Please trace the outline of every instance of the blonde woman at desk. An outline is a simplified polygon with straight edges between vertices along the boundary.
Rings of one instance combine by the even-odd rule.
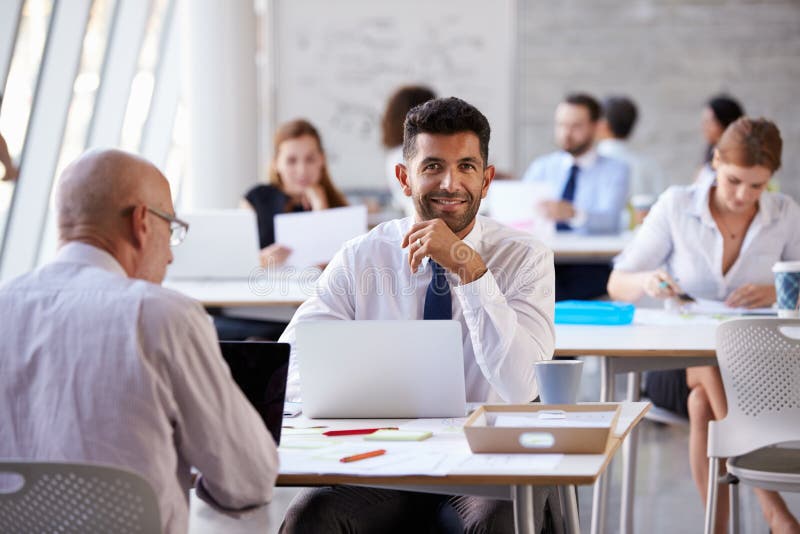
[[[256,211],[260,240],[262,266],[283,264],[292,251],[285,246],[274,242],[274,215],[282,213],[308,211],[339,207],[347,205],[346,199],[334,185],[329,174],[320,135],[314,126],[306,120],[299,119],[282,124],[275,133],[273,157],[269,170],[268,183],[256,186],[245,194],[244,205]]]
[[[771,176],[780,166],[782,142],[778,128],[770,121],[743,117],[731,124],[725,131],[715,148],[712,164],[716,172],[716,182],[671,188],[662,195],[646,219],[635,239],[616,260],[608,285],[608,294],[615,300],[635,301],[645,295],[662,299],[672,298],[683,292],[697,297],[724,301],[728,306],[753,308],[773,305],[776,297],[771,270],[776,261],[800,259],[800,208],[789,196],[765,191]],[[690,462],[693,477],[704,503],[706,498],[708,474],[706,451],[708,421],[723,419],[727,412],[726,398],[718,367],[695,367],[686,370],[690,427]],[[763,512],[773,533],[800,533],[800,526],[778,493],[755,489]],[[727,524],[728,492],[720,490],[716,532],[724,532]]]

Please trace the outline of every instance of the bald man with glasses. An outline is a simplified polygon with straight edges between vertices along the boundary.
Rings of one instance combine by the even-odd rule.
[[[193,465],[200,473],[195,486],[198,496],[219,510],[234,513],[270,502],[278,466],[277,447],[259,417],[233,381],[222,358],[213,326],[200,303],[160,286],[172,257],[170,247],[180,244],[189,226],[175,216],[168,181],[151,163],[124,152],[111,150],[86,153],[63,172],[56,195],[60,248],[55,260],[0,287],[0,419],[3,423],[0,458],[92,462],[115,465],[134,470],[146,478],[158,495],[163,532],[186,532],[188,528],[188,493]]]

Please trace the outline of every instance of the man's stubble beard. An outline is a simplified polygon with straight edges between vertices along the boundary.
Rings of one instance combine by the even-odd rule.
[[[432,220],[438,218],[442,219],[447,225],[451,231],[457,234],[462,231],[470,225],[476,216],[480,205],[480,199],[476,199],[468,192],[467,209],[464,214],[459,216],[454,220],[446,214],[435,214],[432,208],[433,202],[426,198],[430,195],[420,196],[414,195],[413,199],[417,213],[423,221]],[[438,192],[436,196],[450,196],[453,198],[462,198],[457,195],[444,195]]]

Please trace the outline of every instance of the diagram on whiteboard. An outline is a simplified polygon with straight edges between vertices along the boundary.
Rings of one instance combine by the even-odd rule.
[[[275,0],[273,25],[275,48],[273,52],[274,115],[277,123],[303,116],[312,121],[321,131],[333,177],[344,188],[379,188],[384,186],[384,153],[380,141],[380,121],[388,97],[396,87],[412,83],[429,85],[441,96],[458,96],[475,105],[487,116],[492,127],[490,161],[501,167],[509,169],[513,162],[512,123],[513,113],[512,80],[514,39],[513,2],[486,2],[475,0],[410,1],[400,4],[358,0]]]

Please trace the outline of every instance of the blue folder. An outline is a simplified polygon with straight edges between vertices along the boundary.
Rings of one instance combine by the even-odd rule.
[[[630,324],[633,320],[635,305],[621,302],[568,300],[555,303],[555,324],[616,325]]]

